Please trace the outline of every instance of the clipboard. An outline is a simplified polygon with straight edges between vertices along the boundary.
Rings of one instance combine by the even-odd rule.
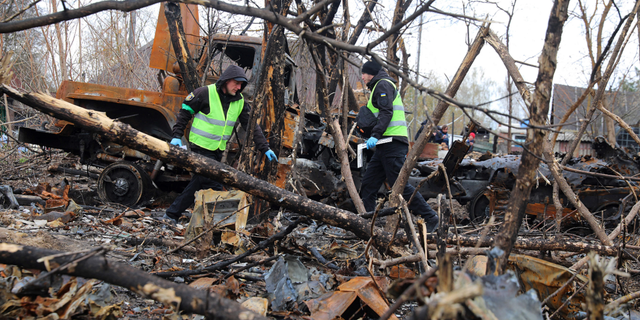
[[[362,143],[357,145],[357,168],[359,168],[363,167],[364,163],[364,158],[363,151],[367,148],[366,143]],[[388,143],[392,141],[392,137],[389,137],[378,140],[377,145]]]

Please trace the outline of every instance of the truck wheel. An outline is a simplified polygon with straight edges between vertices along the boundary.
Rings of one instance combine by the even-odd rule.
[[[491,215],[490,209],[489,205],[490,205],[489,199],[485,195],[481,193],[468,203],[467,206],[469,217],[474,223],[480,223],[484,221],[488,217]]]
[[[121,161],[108,165],[102,172],[99,177],[97,191],[100,198],[103,202],[119,203],[126,206],[133,206],[146,199],[152,188],[151,180],[149,176],[139,165],[125,161]]]

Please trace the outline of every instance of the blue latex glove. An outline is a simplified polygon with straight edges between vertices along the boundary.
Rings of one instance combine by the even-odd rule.
[[[172,145],[179,146],[177,147],[182,147],[182,143],[180,138],[173,138],[170,143]]]
[[[373,149],[376,145],[378,141],[378,139],[374,137],[370,137],[367,141],[366,143],[367,145],[367,149]]]
[[[270,161],[278,160],[277,159],[277,157],[274,152],[270,149],[265,153],[265,154],[269,160]]]

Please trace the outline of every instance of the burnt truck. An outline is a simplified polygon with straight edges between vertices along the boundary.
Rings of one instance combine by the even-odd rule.
[[[444,183],[436,179],[420,184],[422,178],[436,171],[441,162],[447,169],[452,197],[467,208],[469,222],[480,222],[492,215],[502,215],[506,210],[510,194],[515,184],[521,158],[520,155],[495,155],[487,153],[476,159],[464,156],[464,145],[461,153],[454,145],[444,159],[439,159],[419,162],[416,166],[418,172],[410,181],[426,197],[434,197],[441,193],[448,194]],[[611,226],[619,223],[624,212],[629,210],[633,202],[624,199],[640,192],[640,188],[637,182],[623,179],[619,176],[635,176],[640,173],[640,158],[612,145],[602,137],[596,137],[592,143],[594,155],[570,158],[562,174],[583,204],[605,225]],[[556,219],[556,211],[552,198],[552,183],[554,179],[546,163],[541,163],[536,174],[537,182],[526,202],[525,214],[530,222]],[[568,200],[560,192],[560,200],[563,206],[562,217],[564,225],[568,227],[583,223],[582,219]],[[559,159],[568,155],[556,154]]]
[[[146,200],[156,188],[163,189],[184,186],[191,178],[188,172],[171,166],[162,166],[159,161],[143,153],[107,140],[95,133],[84,130],[67,121],[56,121],[57,132],[20,127],[19,138],[21,142],[59,149],[78,155],[81,163],[103,168],[97,183],[98,194],[103,201],[133,206]],[[71,81],[64,81],[57,90],[56,97],[81,107],[103,113],[109,117],[130,125],[137,130],[166,141],[171,141],[173,126],[184,99],[188,93],[181,79],[172,47],[163,5],[160,10],[149,66],[159,70],[159,74],[167,75],[162,80],[161,92],[157,92]],[[198,79],[206,78],[205,84],[214,83],[223,70],[231,64],[237,65],[245,70],[249,82],[243,93],[248,101],[252,99],[261,65],[262,38],[217,34],[206,37],[196,37],[199,33],[197,9],[194,5],[181,4],[183,23],[189,48],[197,63]],[[293,60],[288,56],[285,71],[286,101],[293,101],[296,85],[293,80],[294,66]],[[238,144],[231,140],[230,149],[237,148]]]

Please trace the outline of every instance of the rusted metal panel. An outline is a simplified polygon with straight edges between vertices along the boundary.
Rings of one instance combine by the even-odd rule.
[[[125,105],[137,106],[151,109],[156,111],[163,115],[172,126],[175,123],[176,115],[180,110],[182,102],[186,96],[186,91],[181,94],[168,94],[164,93],[116,87],[70,81],[63,81],[56,94],[56,98],[64,100],[68,102],[73,103],[77,100],[99,101]]]
[[[285,189],[287,181],[286,180],[288,174],[291,170],[291,166],[292,160],[289,158],[281,158],[279,159],[277,176],[276,178],[275,185],[280,188]]]
[[[282,142],[282,146],[289,149],[293,149],[293,144],[295,135],[298,130],[299,116],[291,112],[285,112],[285,119],[284,123],[285,127],[283,133]]]
[[[574,157],[591,156],[593,155],[593,149],[592,145],[590,141],[582,141],[576,149],[573,154]],[[554,152],[562,153],[566,153],[571,142],[572,141],[557,141],[554,147]]]
[[[526,209],[526,214],[538,216],[542,216],[547,219],[554,219],[556,216],[556,212],[555,207],[552,202],[547,204],[539,203],[528,203]],[[576,211],[565,207],[562,211],[562,216],[564,217],[575,212]]]
[[[159,11],[158,20],[150,60],[149,67],[166,71],[173,72],[173,65],[177,62],[171,43],[170,35],[167,22],[165,15],[165,6],[163,2]],[[194,4],[180,4],[182,20],[183,25],[189,50],[194,53],[196,46],[200,41],[200,37],[198,21],[199,19],[198,6]]]
[[[332,320],[340,316],[356,299],[358,295],[354,292],[334,292],[333,294],[325,299],[322,298],[305,301],[310,311],[312,319],[319,320]]]
[[[383,314],[389,307],[385,300],[375,286],[372,279],[368,277],[357,277],[337,287],[338,291],[334,292],[330,295],[325,295],[317,299],[310,300],[305,302],[311,312],[311,319],[328,320],[339,318],[348,318],[353,314],[345,314],[351,305],[359,299],[361,303],[367,306],[379,316]],[[384,290],[387,286],[386,281],[378,281],[387,278],[377,278],[378,285]],[[396,315],[391,315],[389,319],[397,319]]]
[[[438,158],[438,152],[439,144],[435,143],[426,143],[426,144],[424,148],[418,157],[418,160],[425,160],[434,159]]]

